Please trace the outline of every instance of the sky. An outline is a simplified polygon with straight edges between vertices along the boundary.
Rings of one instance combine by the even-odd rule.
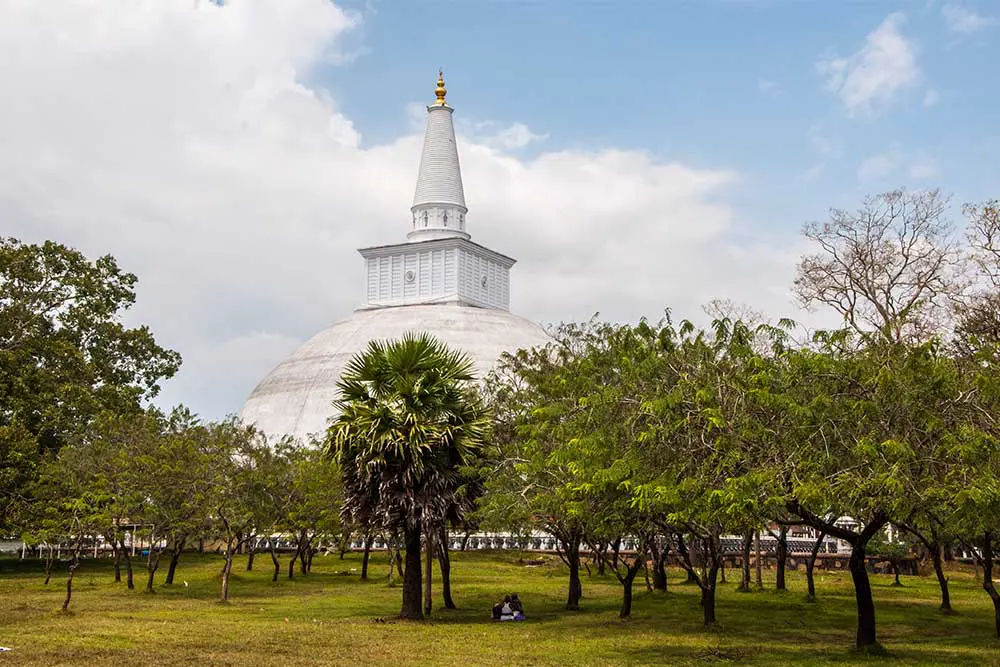
[[[181,352],[185,364],[158,399],[166,406],[182,402],[210,419],[237,412],[257,381],[301,343],[361,305],[364,275],[356,248],[405,240],[427,105],[442,66],[455,115],[472,239],[519,260],[512,271],[511,310],[543,324],[585,320],[596,312],[615,321],[702,316],[701,305],[718,297],[815,326],[829,324],[829,313],[802,311],[790,292],[797,260],[811,249],[800,234],[803,222],[825,219],[831,207],[853,209],[871,192],[938,187],[951,195],[956,224],[961,203],[1000,197],[1000,89],[994,83],[1000,56],[1000,4],[993,2],[823,2],[768,0],[641,1],[553,0],[349,0],[61,0],[0,0],[0,233],[32,242],[53,238],[95,257],[109,252],[139,278],[137,302],[125,320],[149,325],[161,343]]]

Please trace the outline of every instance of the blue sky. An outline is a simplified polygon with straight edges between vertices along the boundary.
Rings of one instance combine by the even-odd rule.
[[[697,320],[706,301],[727,298],[773,317],[791,317],[814,327],[831,325],[797,305],[790,291],[798,259],[809,250],[799,232],[802,222],[824,218],[829,207],[854,208],[867,193],[938,186],[954,195],[953,218],[961,223],[958,204],[1000,196],[1000,94],[994,70],[1000,62],[1000,2],[724,2],[459,1],[321,0],[132,0],[126,2],[0,0],[0,214],[6,232],[30,242],[53,238],[95,256],[110,253],[140,278],[131,322],[148,324],[163,344],[180,351],[186,361],[161,398],[213,417],[236,411],[261,377],[311,336],[349,315],[364,299],[359,248],[405,241],[425,119],[439,65],[444,68],[456,124],[472,238],[518,260],[511,274],[511,311],[543,324],[585,320],[596,312],[617,322],[657,317],[666,309]]]
[[[383,142],[405,131],[404,105],[419,99],[439,64],[445,68],[452,99],[464,118],[524,123],[547,138],[524,149],[526,153],[574,148],[628,148],[646,150],[658,160],[737,170],[741,179],[734,193],[747,223],[761,230],[796,227],[807,218],[821,216],[828,206],[852,207],[864,193],[899,187],[939,186],[960,201],[996,196],[1000,173],[999,88],[993,84],[1000,61],[1000,5],[987,3],[901,2],[809,2],[710,0],[702,2],[472,1],[345,3],[364,18],[362,26],[351,37],[356,60],[316,73],[320,84],[331,91],[368,142]],[[913,51],[915,78],[869,112],[851,115],[817,66],[833,56],[848,57],[865,47],[867,37],[892,15],[898,15],[898,32]],[[865,171],[861,165],[880,156],[897,165]]]

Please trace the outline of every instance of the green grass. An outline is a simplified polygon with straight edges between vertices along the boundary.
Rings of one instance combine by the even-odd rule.
[[[904,588],[892,587],[890,576],[874,576],[880,638],[890,657],[868,658],[851,654],[855,619],[852,587],[845,572],[818,573],[818,603],[804,602],[804,577],[790,572],[788,592],[737,593],[733,583],[721,585],[717,628],[703,629],[696,587],[682,584],[680,572],[672,572],[668,593],[648,593],[640,575],[631,621],[617,619],[621,590],[614,577],[584,577],[583,610],[564,612],[566,572],[557,559],[538,567],[517,566],[511,554],[458,553],[454,557],[454,595],[460,610],[443,611],[438,598],[432,620],[422,623],[397,621],[401,591],[386,585],[384,556],[374,559],[371,582],[359,581],[359,555],[317,557],[311,575],[270,582],[270,558],[258,558],[255,572],[244,572],[245,557],[238,560],[228,605],[217,602],[219,557],[184,554],[174,587],[160,586],[153,596],[113,583],[109,561],[86,561],[77,572],[71,614],[58,612],[65,590],[64,570],[44,587],[41,563],[0,560],[0,645],[15,649],[0,655],[0,667],[11,665],[269,665],[370,664],[444,666],[708,664],[833,665],[885,663],[895,665],[1000,665],[1000,643],[993,638],[992,604],[974,581],[971,570],[951,572],[954,616],[937,612],[937,586],[933,578],[904,577]],[[523,623],[492,623],[488,617],[492,602],[509,590],[520,594],[530,620]]]

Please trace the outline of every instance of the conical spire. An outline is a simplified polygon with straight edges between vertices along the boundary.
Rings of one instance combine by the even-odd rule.
[[[440,71],[435,91],[436,101],[427,107],[428,118],[416,189],[412,207],[411,230],[408,234],[408,239],[415,241],[457,237],[470,238],[465,229],[466,207],[452,116],[453,108],[445,102],[446,91],[442,72]]]

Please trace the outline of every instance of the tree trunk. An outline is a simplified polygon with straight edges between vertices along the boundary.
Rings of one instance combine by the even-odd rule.
[[[457,608],[452,598],[450,584],[450,555],[448,546],[447,529],[443,526],[439,534],[439,538],[437,546],[437,551],[441,576],[443,601],[445,609],[455,609]]]
[[[690,566],[693,562],[690,551],[682,534],[677,533],[676,536],[677,551],[680,557],[680,560]],[[698,580],[693,571],[690,567],[684,567],[687,575],[686,580],[686,584],[697,584]]]
[[[432,580],[434,556],[434,529],[428,524],[425,534],[426,553],[425,558],[425,564],[426,570],[424,584],[425,588],[424,597],[424,614],[429,617],[432,611]]]
[[[633,595],[633,583],[640,569],[643,565],[644,555],[638,554],[631,565],[627,565],[625,576],[620,575],[616,564],[615,573],[623,587],[623,598],[620,610],[619,617],[624,619],[630,617]]]
[[[788,551],[787,546],[788,527],[784,525],[780,526],[776,542],[776,590],[783,591],[787,590],[786,583],[786,567]]]
[[[418,520],[413,526],[408,522],[404,529],[404,540],[406,567],[403,573],[403,588],[402,605],[400,616],[405,619],[422,620],[423,616],[421,605],[422,599],[421,546],[421,528]]]
[[[668,547],[663,547],[655,546],[651,548],[653,559],[653,589],[666,592],[667,588],[667,574],[665,565]]]
[[[158,549],[154,549],[152,540],[151,538],[149,552],[147,556],[147,578],[146,593],[154,593],[154,577],[159,565],[161,551]]]
[[[593,557],[597,562],[597,572],[600,577],[606,574],[606,561],[605,557],[607,548],[607,543],[604,541],[599,541],[595,546],[591,546]]]
[[[121,583],[121,553],[116,540],[112,539],[110,542],[112,546],[113,553],[114,577],[114,583]]]
[[[298,556],[300,571],[304,576],[307,572],[307,553],[310,546],[311,539],[307,538],[307,534],[304,530],[300,536],[300,546],[298,550]]]
[[[810,554],[806,562],[806,574],[808,591],[807,596],[807,601],[812,602],[816,601],[814,575],[814,568],[818,552],[825,537],[825,533],[821,531],[813,544]]]
[[[761,543],[760,538],[760,531],[754,531],[754,538],[755,562],[756,587],[763,590],[762,569],[763,564]]]
[[[173,585],[176,570],[180,556],[186,544],[186,536],[181,538],[172,545],[170,561],[168,567],[167,575],[165,579],[165,585]]]
[[[996,638],[1000,639],[1000,596],[995,587],[992,574],[994,562],[993,545],[993,534],[989,532],[984,534],[982,546],[982,558],[983,580],[982,586],[992,600],[994,608],[995,632]]]
[[[132,564],[131,556],[128,549],[125,544],[124,539],[120,539],[120,552],[126,563],[126,570],[127,590],[135,590],[134,579],[134,574]]]
[[[404,578],[404,567],[403,558],[398,548],[394,549],[393,561],[398,575],[401,579]],[[390,569],[392,568],[392,564],[390,564]]]
[[[48,586],[52,575],[55,559],[55,551],[53,547],[49,546],[46,556],[45,567],[45,579],[44,584]]]
[[[900,526],[917,538],[924,546],[931,560],[941,593],[941,603],[939,610],[944,613],[952,613],[948,583],[943,566],[944,547],[941,543],[939,534],[932,518],[929,525],[929,536],[911,526]]]
[[[368,580],[368,570],[373,540],[373,536],[368,535],[364,537],[362,562],[361,571],[361,580]],[[392,567],[390,562],[390,572]]]
[[[460,549],[462,552],[466,551],[468,543],[470,539],[472,531],[467,530],[464,534],[461,542]]]
[[[235,553],[235,547],[230,541],[227,545],[225,557],[225,563],[222,574],[220,599],[224,602],[228,602],[228,596],[230,576]]]
[[[741,582],[738,590],[742,592],[749,592],[751,583],[751,571],[750,562],[753,534],[750,530],[744,534],[741,545],[742,575]]]
[[[246,571],[249,572],[253,570],[254,561],[256,552],[255,545],[251,539],[247,546],[248,554],[248,558],[246,566]]]
[[[901,587],[903,586],[900,580],[900,574],[899,561],[896,559],[890,559],[890,565],[894,574],[894,581],[893,586]]]
[[[853,546],[851,556],[849,560],[849,567],[855,589],[857,608],[858,622],[856,638],[856,648],[860,651],[866,651],[877,646],[875,607],[874,606],[872,590],[866,567],[866,554],[867,540],[859,540]]]
[[[950,600],[949,583],[943,568],[942,547],[937,541],[932,542],[931,554],[932,562],[941,592],[941,601],[940,610],[945,613],[952,613],[952,609]]]
[[[79,559],[80,543],[78,542],[70,562],[68,569],[68,575],[66,587],[66,596],[62,606],[62,611],[67,611],[71,602],[72,590],[72,585],[75,571],[79,564]]]
[[[274,568],[272,579],[272,583],[277,582],[280,572],[280,564],[276,549],[276,538],[271,538],[269,541],[269,549]]]
[[[301,547],[301,543],[299,539],[296,539],[296,547],[293,553],[289,562],[288,569],[288,578],[293,580],[294,576],[294,571],[295,565],[300,553]]]
[[[715,583],[713,580],[710,585],[701,586],[701,604],[703,611],[703,622],[705,626],[713,626],[716,622],[716,590]]]
[[[582,586],[580,578],[580,556],[579,552],[580,542],[580,538],[576,535],[572,535],[564,544],[566,552],[565,558],[569,571],[569,581],[568,594],[566,606],[566,610],[575,610],[579,609],[579,603],[582,596]]]

